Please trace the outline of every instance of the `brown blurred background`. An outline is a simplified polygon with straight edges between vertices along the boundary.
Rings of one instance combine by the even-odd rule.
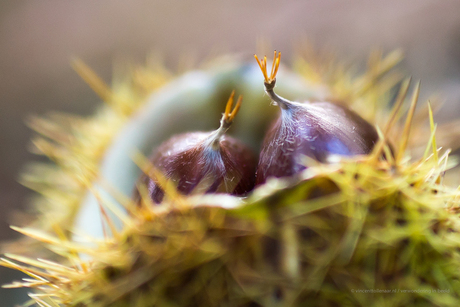
[[[54,110],[90,115],[100,100],[69,66],[72,56],[80,57],[109,83],[114,60],[124,57],[140,64],[151,51],[158,51],[165,55],[165,61],[174,70],[177,57],[186,54],[196,55],[197,59],[205,58],[214,49],[244,54],[250,61],[260,39],[265,39],[288,58],[300,40],[307,38],[317,47],[332,49],[345,58],[363,64],[372,49],[379,47],[386,51],[401,47],[406,56],[403,66],[415,79],[422,79],[422,99],[432,92],[442,93],[448,102],[437,119],[451,119],[460,116],[460,2],[456,0],[394,0],[316,1],[294,0],[285,1],[239,0],[227,1],[205,0],[191,1],[121,0],[75,1],[33,1],[1,0],[0,5],[0,241],[16,236],[8,227],[12,210],[25,210],[30,193],[17,182],[17,175],[26,162],[37,158],[26,151],[32,133],[23,122],[29,114],[42,114]],[[11,306],[18,293],[12,290],[0,290],[1,306]],[[0,283],[6,283],[18,275],[0,267]]]

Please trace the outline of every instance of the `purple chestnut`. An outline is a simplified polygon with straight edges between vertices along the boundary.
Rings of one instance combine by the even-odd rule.
[[[294,175],[307,168],[301,161],[302,156],[307,156],[321,162],[327,162],[329,155],[342,155],[347,156],[369,154],[379,138],[375,128],[356,113],[344,106],[329,102],[292,102],[277,95],[274,91],[276,76],[279,66],[281,53],[275,55],[270,77],[267,73],[266,57],[261,61],[255,56],[264,76],[265,91],[280,109],[280,115],[268,131],[264,139],[257,169],[256,180],[256,185],[262,184],[270,177],[282,177]]]
[[[240,96],[233,110],[231,110],[234,97],[234,91],[228,101],[218,129],[211,132],[193,132],[176,135],[163,143],[154,151],[150,158],[151,164],[164,175],[166,179],[171,180],[176,187],[178,192],[184,195],[200,193],[226,193],[234,195],[243,196],[253,189],[255,179],[256,157],[250,148],[238,140],[225,134],[230,127],[241,105],[242,97]],[[140,183],[146,186],[150,197],[153,202],[158,204],[163,201],[165,194],[164,190],[155,179],[144,173],[140,179]],[[141,200],[137,189],[135,195],[136,202]]]

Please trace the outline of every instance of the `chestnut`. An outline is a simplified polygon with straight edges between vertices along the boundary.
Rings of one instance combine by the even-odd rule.
[[[234,90],[227,102],[226,108],[217,130],[210,132],[193,132],[176,135],[163,143],[154,151],[149,160],[153,166],[163,174],[165,178],[173,182],[180,194],[187,195],[193,193],[228,193],[234,195],[243,196],[253,189],[255,180],[255,172],[257,160],[255,155],[250,148],[238,140],[225,134],[230,127],[241,106],[242,98],[241,95],[232,111],[234,96]],[[143,174],[139,180],[139,183],[146,186],[150,197],[153,202],[158,204],[162,202],[165,194],[164,190],[155,178],[151,178],[148,174]],[[139,203],[140,197],[137,188],[135,194],[135,200]]]
[[[331,155],[342,155],[347,156],[369,154],[378,140],[378,134],[375,128],[356,113],[344,106],[327,101],[302,103],[290,101],[277,95],[274,91],[281,56],[276,50],[270,76],[267,72],[267,61],[265,56],[262,61],[255,56],[264,76],[265,91],[280,110],[280,115],[266,134],[263,143],[256,174],[256,185],[264,183],[270,177],[281,177],[293,175],[307,168],[301,161],[301,156],[307,156],[321,162],[326,162]]]

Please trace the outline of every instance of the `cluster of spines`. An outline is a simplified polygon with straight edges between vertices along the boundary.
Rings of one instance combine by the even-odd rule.
[[[66,266],[45,260],[36,260],[14,255],[5,255],[10,259],[2,258],[2,265],[10,267],[28,274],[33,279],[25,279],[23,283],[16,283],[10,286],[28,287],[43,290],[43,294],[32,294],[31,298],[40,306],[57,306],[70,303],[69,299],[74,295],[73,283],[87,280],[92,270],[85,261],[79,258],[78,253],[86,253],[93,257],[93,262],[112,263],[110,252],[104,253],[88,247],[71,242],[62,235],[55,237],[30,229],[13,228],[18,231],[42,242],[66,257],[74,265]],[[409,86],[409,82],[405,81],[401,87],[399,95],[387,125],[381,133],[382,140],[375,148],[373,153],[359,162],[364,167],[373,167],[373,172],[381,171],[383,175],[388,176],[396,169],[398,180],[410,178],[414,187],[422,187],[426,191],[430,190],[440,192],[437,196],[430,196],[445,201],[451,211],[458,211],[459,193],[440,185],[440,179],[448,167],[448,151],[439,157],[435,135],[436,127],[433,120],[433,114],[429,106],[429,114],[431,134],[423,157],[415,163],[410,163],[405,155],[418,94],[418,85],[414,92],[401,139],[394,159],[387,153],[388,160],[384,161],[380,159],[382,150],[389,153],[390,149],[384,141],[395,122]],[[128,203],[127,199],[119,200],[132,210],[131,215],[124,215],[105,202],[100,208],[103,213],[107,209],[117,214],[124,222],[127,230],[139,235],[136,223],[142,220],[147,221],[152,220],[161,215],[165,212],[165,208],[156,208],[152,206],[143,206],[141,216],[138,209]],[[305,178],[328,176],[340,177],[358,180],[361,175],[367,176],[365,172],[355,176],[352,171],[341,171],[334,165],[318,165],[309,168],[305,174]],[[119,233],[113,225],[107,214],[103,214],[105,224],[109,226],[112,236],[107,235],[106,242],[99,243],[102,250],[117,247],[112,242],[126,238],[125,234]],[[171,201],[177,205],[183,204],[175,208],[188,208],[191,204],[188,199],[176,194],[174,187],[170,187]],[[145,160],[138,156],[139,165],[144,169],[154,170],[155,177],[167,186],[168,181]],[[241,206],[232,213],[239,217],[246,215],[248,208]],[[275,79],[277,68],[273,69],[276,65],[275,61],[270,75],[264,75],[266,81]],[[349,162],[343,161],[344,168],[355,169],[353,158]],[[412,176],[414,168],[418,170],[418,176]],[[324,208],[317,200],[317,210]],[[257,201],[247,207],[255,206],[257,212]],[[264,205],[260,210],[269,210]],[[63,233],[58,228],[57,233]]]

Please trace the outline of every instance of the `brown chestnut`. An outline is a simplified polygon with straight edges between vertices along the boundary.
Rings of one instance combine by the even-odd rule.
[[[253,189],[255,179],[256,157],[250,148],[238,140],[225,134],[230,127],[241,105],[242,99],[241,95],[232,111],[234,91],[228,100],[219,128],[211,132],[193,132],[176,135],[163,143],[154,151],[150,158],[150,163],[168,179],[172,181],[182,195],[187,195],[193,193],[227,193],[241,196],[246,194]],[[138,181],[147,187],[149,195],[154,203],[161,203],[164,197],[165,192],[156,179],[143,174]],[[135,195],[136,202],[140,200],[139,193],[136,188]]]
[[[256,177],[256,185],[263,183],[270,177],[279,177],[290,176],[307,168],[300,160],[302,156],[307,156],[321,162],[326,162],[331,155],[339,155],[350,156],[370,153],[378,139],[377,131],[373,126],[356,113],[346,107],[330,102],[292,102],[277,95],[274,91],[276,76],[279,66],[281,53],[275,54],[270,77],[267,73],[267,65],[266,56],[262,61],[255,56],[264,76],[265,91],[280,109],[280,115],[265,136],[260,154]]]

